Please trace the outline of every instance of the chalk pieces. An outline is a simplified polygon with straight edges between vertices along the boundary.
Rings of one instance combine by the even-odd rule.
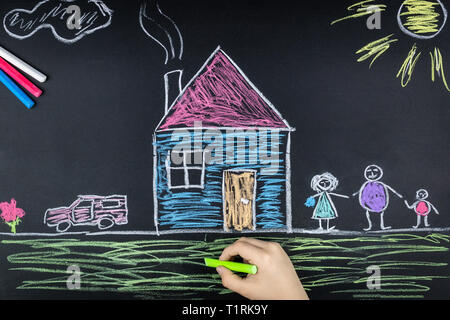
[[[0,82],[2,82],[19,100],[29,109],[30,109],[35,105],[34,101],[25,94],[22,89],[20,89],[1,69],[0,71]]]
[[[7,62],[4,59],[0,58],[0,69],[2,70],[19,84],[25,89],[33,95],[33,96],[38,97],[42,94],[42,90],[37,87],[30,81],[14,68]]]
[[[2,47],[0,47],[0,57],[7,61],[16,67],[29,75],[35,79],[40,82],[45,82],[47,78],[47,76],[42,73],[31,66]]]
[[[42,90],[37,87],[17,70],[12,66],[14,66],[38,81],[45,82],[48,77],[0,46],[0,80],[29,110],[33,107],[35,103],[23,90],[16,85],[15,81],[34,96],[37,97],[41,96]]]

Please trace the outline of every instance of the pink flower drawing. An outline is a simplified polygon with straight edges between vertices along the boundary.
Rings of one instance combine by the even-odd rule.
[[[0,205],[0,209],[1,213],[0,216],[4,221],[7,225],[11,227],[11,232],[16,233],[16,226],[21,222],[20,218],[21,218],[25,215],[25,211],[22,209],[17,207],[16,205],[17,203],[15,199],[11,199],[11,202],[1,202]]]

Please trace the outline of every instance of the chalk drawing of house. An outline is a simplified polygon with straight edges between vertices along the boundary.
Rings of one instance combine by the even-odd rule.
[[[260,230],[278,232],[292,232],[290,181],[290,135],[294,130],[267,99],[262,94],[223,50],[218,47],[173,102],[158,125],[153,136],[154,160],[154,221],[157,231],[174,232],[246,232]]]

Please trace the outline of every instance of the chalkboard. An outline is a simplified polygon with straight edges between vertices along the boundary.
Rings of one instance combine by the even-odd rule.
[[[223,288],[215,270],[203,266],[203,257],[218,257],[223,248],[243,235],[279,242],[290,256],[311,299],[447,298],[450,225],[449,163],[450,31],[447,19],[448,1],[431,1],[417,12],[416,1],[337,1],[304,3],[300,1],[149,1],[88,0],[6,1],[0,3],[0,45],[49,76],[43,84],[31,79],[44,92],[29,110],[5,87],[0,87],[0,161],[1,257],[0,298],[139,298],[224,299],[240,297]],[[242,149],[259,154],[255,163],[209,164],[204,158],[218,155],[218,151],[208,152],[205,131],[216,138],[240,140]],[[179,140],[187,136],[200,144],[200,164],[189,162],[197,153],[185,151],[177,164],[171,157]],[[281,165],[271,174],[270,162],[260,160],[262,147]],[[381,288],[369,286],[378,271]],[[413,24],[414,17],[424,20],[426,25]],[[79,286],[70,281],[80,274]]]

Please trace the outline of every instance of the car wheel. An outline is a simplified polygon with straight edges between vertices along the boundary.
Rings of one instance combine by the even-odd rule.
[[[98,223],[98,228],[101,230],[108,229],[114,226],[114,221],[108,218],[102,218]]]
[[[66,231],[71,227],[71,223],[68,221],[63,221],[65,222],[60,222],[56,227],[56,231],[59,232],[64,232]]]

